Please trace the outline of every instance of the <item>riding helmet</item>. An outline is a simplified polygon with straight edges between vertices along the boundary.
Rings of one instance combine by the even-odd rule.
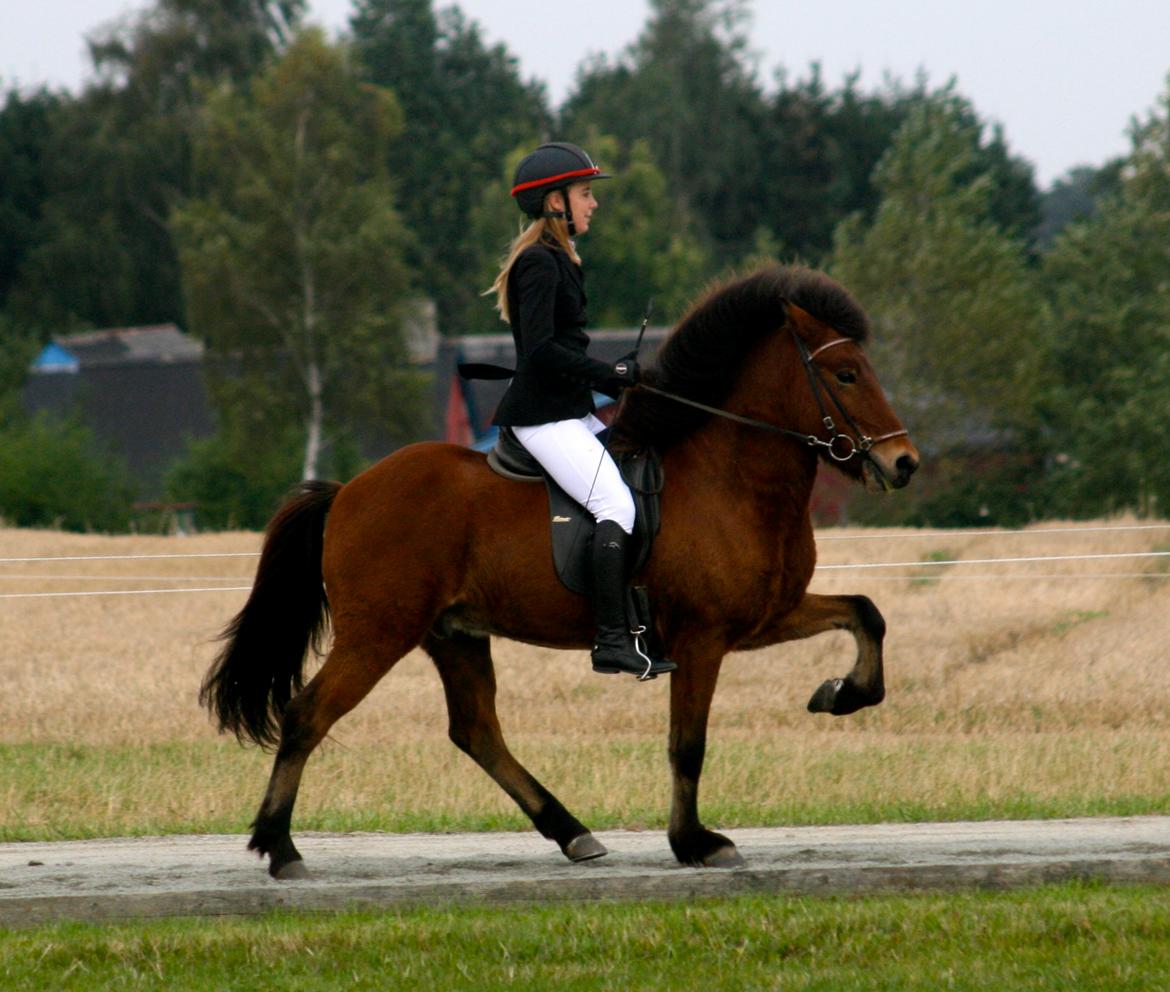
[[[544,215],[543,202],[546,194],[557,189],[564,189],[576,182],[612,178],[597,167],[586,152],[577,145],[566,142],[551,142],[543,144],[522,159],[515,172],[511,194],[515,198],[520,209],[527,215],[538,218]]]

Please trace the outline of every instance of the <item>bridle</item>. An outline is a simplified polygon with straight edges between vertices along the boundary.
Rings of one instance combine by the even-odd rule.
[[[825,429],[829,435],[827,441],[815,435],[796,431],[727,411],[641,383],[637,388],[707,412],[718,417],[770,432],[784,435],[801,441],[810,447],[821,447],[835,462],[844,463],[857,454],[868,459],[870,449],[876,444],[896,437],[909,435],[906,429],[892,431],[874,438],[864,434],[830,385],[818,375],[812,360],[822,352],[839,344],[850,343],[852,339],[843,337],[831,340],[810,352],[804,340],[790,328]],[[826,394],[844,421],[847,428],[854,432],[852,436],[839,430],[825,403]]]

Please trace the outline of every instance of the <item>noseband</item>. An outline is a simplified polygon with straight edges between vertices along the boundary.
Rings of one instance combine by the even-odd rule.
[[[844,463],[856,455],[868,458],[870,449],[876,444],[896,437],[909,435],[906,429],[892,431],[875,438],[865,435],[841,402],[831,386],[818,375],[812,360],[822,352],[834,346],[851,342],[849,338],[838,338],[821,345],[811,352],[804,341],[795,331],[790,329],[804,368],[824,426],[829,435],[828,440],[727,411],[641,383],[636,387],[646,391],[704,411],[713,415],[749,426],[801,440],[810,447],[822,447],[834,461]],[[826,393],[847,425],[853,432],[853,436],[839,430],[825,403]]]

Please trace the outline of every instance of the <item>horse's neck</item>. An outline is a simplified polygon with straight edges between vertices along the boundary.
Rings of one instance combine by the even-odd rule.
[[[715,418],[667,455],[665,468],[667,481],[679,477],[687,478],[686,490],[701,495],[702,503],[717,505],[737,514],[748,514],[770,530],[798,526],[806,522],[816,471],[816,456],[793,440],[748,426]]]

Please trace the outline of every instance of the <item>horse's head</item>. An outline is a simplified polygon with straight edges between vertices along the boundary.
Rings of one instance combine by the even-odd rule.
[[[760,437],[781,435],[811,447],[823,458],[872,489],[901,488],[918,468],[918,453],[889,404],[862,349],[869,330],[868,317],[848,292],[825,274],[806,268],[774,265],[761,268],[747,277],[714,286],[690,309],[664,343],[639,388],[627,392],[615,423],[617,443],[665,449],[694,433],[714,418],[748,425]]]
[[[868,490],[886,490],[905,486],[919,466],[919,455],[900,420],[894,412],[862,348],[862,337],[846,336],[790,300],[785,301],[785,330],[803,371],[792,393],[802,397],[796,405],[800,422],[791,426],[807,434],[821,456],[845,473],[861,479]]]

